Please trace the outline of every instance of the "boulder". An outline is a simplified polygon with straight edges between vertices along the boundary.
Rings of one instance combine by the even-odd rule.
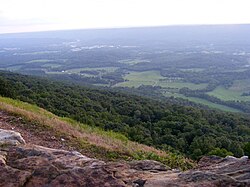
[[[106,187],[113,186],[120,187],[125,186],[122,180],[118,180],[113,176],[111,171],[105,169],[106,164],[102,161],[94,159],[89,158],[75,151],[72,152],[63,150],[53,149],[48,148],[40,146],[32,145],[26,145],[18,146],[14,146],[8,149],[8,165],[9,166],[5,165],[0,172],[0,184],[8,184],[11,186],[22,186],[25,179],[30,179],[25,182],[26,186],[37,186],[35,187],[44,186],[49,186],[53,187],[60,186],[70,187],[79,186],[108,186]],[[7,170],[10,177],[4,177]],[[14,177],[17,180],[13,181]]]
[[[25,140],[22,137],[20,133],[14,131],[8,130],[6,130],[0,129],[0,145],[14,145],[25,144]]]
[[[170,167],[167,166],[159,162],[152,160],[141,160],[137,161],[133,161],[129,163],[132,169],[138,170],[149,171],[165,171],[170,170]]]
[[[6,159],[7,153],[4,151],[0,151],[0,166],[2,166],[6,165]]]

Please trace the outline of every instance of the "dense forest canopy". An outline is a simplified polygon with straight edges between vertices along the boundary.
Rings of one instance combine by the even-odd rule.
[[[64,116],[69,117],[92,126],[97,126],[106,130],[110,130],[120,132],[125,135],[131,140],[156,147],[165,150],[173,150],[184,154],[194,159],[199,159],[202,155],[215,154],[223,156],[228,155],[234,155],[238,157],[249,153],[248,143],[250,140],[250,118],[241,114],[227,113],[214,110],[207,110],[189,106],[183,106],[177,103],[158,101],[142,97],[109,90],[88,88],[77,85],[57,82],[47,79],[1,71],[0,74],[0,95],[9,97],[35,104],[48,110],[60,116]]]

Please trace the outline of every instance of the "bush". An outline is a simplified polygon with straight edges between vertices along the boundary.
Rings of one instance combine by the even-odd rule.
[[[244,152],[245,155],[250,157],[250,142],[249,142],[245,144],[243,148]]]
[[[229,151],[227,151],[227,150],[223,148],[222,149],[218,148],[215,148],[215,149],[209,152],[208,155],[214,155],[222,157],[231,156],[233,156],[233,153]]]

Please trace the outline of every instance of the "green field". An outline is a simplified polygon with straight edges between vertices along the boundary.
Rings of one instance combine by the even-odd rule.
[[[9,66],[9,67],[5,69],[6,68],[0,68],[2,70],[15,71],[20,70],[18,69],[22,68],[22,65],[17,65],[13,66]]]
[[[240,110],[230,107],[214,103],[211,102],[204,99],[193,97],[187,97],[181,94],[175,93],[168,93],[170,92],[163,94],[168,97],[172,97],[170,96],[177,98],[181,98],[186,99],[192,102],[195,102],[196,103],[205,105],[211,108],[218,109],[223,111],[232,112],[241,112]]]
[[[186,87],[192,90],[197,90],[206,88],[207,84],[196,84],[184,82],[172,82],[166,81],[162,81],[158,83],[158,85],[164,88],[175,88],[180,89],[184,87]]]
[[[201,104],[208,106],[208,107],[218,109],[223,111],[232,112],[243,112],[239,110],[234,108],[223,105],[218,104],[214,103],[211,102],[204,99],[192,97],[188,97],[190,98],[186,98],[190,101]]]
[[[65,70],[69,73],[75,73],[77,74],[81,72],[79,71],[96,71],[110,73],[108,72],[113,72],[119,68],[116,67],[102,67],[98,68],[77,68]]]
[[[163,77],[162,77],[158,71],[145,71],[143,72],[129,72],[129,74],[125,75],[124,80],[125,78],[126,82],[121,82],[123,83],[116,84],[116,86],[125,87],[134,87],[136,88],[142,85],[157,85],[160,79],[165,78]]]
[[[186,99],[190,101],[208,106],[212,108],[219,109],[224,111],[233,112],[242,112],[234,108],[219,104],[208,101],[204,99],[192,97],[187,97],[181,94],[177,93],[180,88],[186,87],[193,90],[197,90],[206,88],[207,84],[195,84],[187,82],[184,82],[180,79],[174,79],[168,78],[161,76],[159,71],[145,71],[143,72],[129,72],[129,74],[125,75],[124,78],[127,81],[119,83],[114,86],[127,87],[133,87],[137,88],[142,85],[161,86],[163,89],[163,95],[169,97],[171,96]],[[214,96],[222,100],[227,101],[231,100],[238,101],[250,101],[250,96],[240,96],[245,91],[250,90],[250,80],[238,80],[228,89],[220,86],[211,92],[208,92],[209,95]],[[165,90],[169,90],[171,91],[164,91]]]
[[[58,68],[62,66],[63,65],[55,63],[51,62],[53,63],[47,63],[41,66],[41,67],[48,68]]]
[[[41,59],[36,59],[38,60],[33,60],[26,62],[26,64],[35,63],[43,63],[52,62],[55,60]]]
[[[204,68],[189,68],[187,69],[180,69],[181,71],[186,72],[201,72],[205,70]]]
[[[61,51],[35,51],[37,52],[33,52],[21,53],[17,53],[17,55],[35,55],[48,54],[58,53]]]
[[[80,68],[68,69],[64,71],[48,71],[45,73],[50,74],[80,74],[81,71],[98,71],[100,74],[101,75],[108,73],[113,72],[119,68],[116,67],[102,67],[98,68]],[[92,77],[95,75],[84,73],[82,73],[86,76],[92,76]]]
[[[225,101],[250,101],[250,96],[242,96],[240,95],[244,92],[243,91],[237,90],[235,86],[233,85],[234,86],[228,89],[225,88],[221,86],[217,87],[216,89],[211,92],[206,93],[211,96],[213,96]]]
[[[120,60],[117,62],[124,64],[133,65],[141,63],[150,62],[148,60],[134,59],[135,60],[129,59],[125,59],[127,60]]]
[[[247,80],[238,80],[234,81],[233,85],[229,88],[229,90],[242,92],[246,91],[250,91],[250,79],[245,79]]]
[[[143,72],[130,72],[123,78],[127,81],[115,85],[115,86],[126,87],[134,87],[136,88],[142,85],[160,86],[164,88],[174,88],[179,89],[185,87],[187,87],[193,90],[205,88],[208,85],[206,84],[195,84],[191,83],[181,82],[181,80],[176,80],[166,79],[166,77],[161,76],[159,71],[145,71]]]

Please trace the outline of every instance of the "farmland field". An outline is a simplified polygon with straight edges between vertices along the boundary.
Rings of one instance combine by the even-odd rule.
[[[236,87],[227,89],[221,86],[218,87],[211,92],[207,92],[209,93],[207,94],[218,98],[222,100],[229,101],[250,101],[250,96],[242,96],[243,91],[242,91],[235,89]]]
[[[223,111],[232,112],[243,112],[239,110],[234,108],[219,104],[208,101],[204,99],[193,97],[187,97],[181,94],[175,93],[171,93],[167,92],[169,93],[164,93],[164,95],[168,97],[172,97],[186,99],[192,102],[196,102],[195,103],[204,105],[214,109],[218,109]]]
[[[126,75],[124,77],[125,82],[120,83],[114,86],[129,87],[138,87],[142,85],[150,85],[154,86],[157,85],[157,84],[161,78],[165,78],[161,76],[158,71],[147,71],[143,72],[130,72]]]
[[[126,75],[124,76],[125,82],[120,83],[114,86],[127,87],[134,87],[136,88],[142,85],[161,86],[159,87],[166,88],[174,88],[179,89],[185,87],[187,87],[193,90],[206,88],[207,84],[195,84],[191,83],[183,82],[180,80],[176,80],[168,79],[162,76],[161,76],[159,71],[146,71],[142,72],[130,72]]]

